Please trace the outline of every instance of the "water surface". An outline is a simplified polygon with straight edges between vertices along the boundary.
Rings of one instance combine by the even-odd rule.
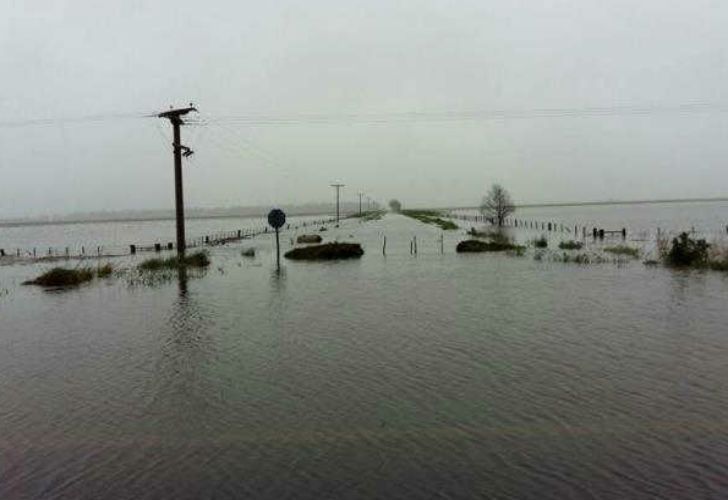
[[[0,394],[0,496],[4,498],[577,498],[722,498],[728,490],[727,329],[728,276],[719,273],[681,272],[643,266],[641,262],[584,266],[499,255],[455,255],[459,232],[447,233],[441,248],[441,230],[392,214],[375,223],[348,221],[324,234],[329,238],[362,242],[366,252],[362,260],[334,263],[285,262],[281,274],[274,271],[270,237],[212,249],[213,265],[203,276],[146,286],[119,277],[59,293],[19,285],[48,265],[0,266]],[[255,260],[240,257],[240,249],[253,244],[260,250]],[[131,266],[145,256],[117,260],[119,266]],[[418,255],[409,254],[411,237],[418,238]],[[382,256],[382,236],[387,235],[387,256]]]

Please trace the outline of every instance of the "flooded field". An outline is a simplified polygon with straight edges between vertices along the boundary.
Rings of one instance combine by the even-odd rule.
[[[381,220],[363,223],[350,219],[322,234],[326,240],[361,242],[366,254],[359,260],[330,263],[289,262],[276,274],[270,235],[210,249],[211,268],[184,281],[175,276],[152,283],[135,280],[130,269],[150,254],[112,259],[121,274],[70,290],[48,291],[19,284],[51,266],[47,264],[0,265],[0,498],[521,498],[721,498],[728,489],[728,362],[728,274],[644,266],[641,258],[589,266],[535,259],[530,251],[520,257],[490,254],[458,255],[453,251],[464,230],[446,232],[399,215],[388,215]],[[670,215],[658,214],[628,225],[618,216],[589,215],[595,222],[648,229]],[[112,237],[89,234],[88,241],[140,239],[147,231],[131,224]],[[718,238],[727,206],[718,204],[703,223]],[[48,237],[42,244],[63,246],[73,238]],[[563,212],[532,217],[568,223]],[[12,241],[33,243],[18,227]],[[256,258],[241,257],[241,249],[256,246]],[[523,231],[513,236],[525,242],[538,233]],[[418,255],[410,254],[412,238],[417,237]],[[208,225],[197,232],[229,229]],[[292,232],[281,239],[288,250]],[[387,236],[386,256],[382,254],[383,236]]]

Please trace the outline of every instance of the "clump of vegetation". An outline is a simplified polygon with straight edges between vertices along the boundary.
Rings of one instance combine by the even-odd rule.
[[[567,241],[563,241],[559,243],[559,249],[566,250],[579,250],[583,247],[583,243],[571,240]]]
[[[364,252],[360,244],[356,243],[345,243],[333,242],[319,245],[295,248],[284,254],[284,257],[293,260],[334,260],[343,259],[360,258]]]
[[[98,267],[96,271],[96,274],[98,278],[104,278],[108,277],[112,275],[114,269],[112,265],[109,263],[106,264]]]
[[[364,213],[361,218],[362,221],[371,221],[380,220],[383,216],[385,212],[380,210],[376,210],[378,211],[366,212]]]
[[[725,272],[728,271],[728,259],[724,259],[722,260],[718,260],[710,261],[710,268],[717,271],[721,271]]]
[[[610,253],[616,255],[623,255],[635,258],[638,258],[640,255],[640,250],[636,248],[624,245],[616,245],[618,246],[604,247],[604,252]]]
[[[703,239],[693,239],[689,237],[688,233],[684,232],[677,237],[673,239],[671,248],[664,257],[665,263],[671,266],[678,267],[703,267],[707,265],[709,260],[708,255],[709,244]]]
[[[360,214],[357,212],[350,215],[347,217],[354,218],[359,218],[363,221],[370,221],[377,220],[381,219],[385,212],[381,210],[371,210],[369,211],[365,211]]]
[[[204,251],[201,251],[188,255],[181,259],[176,256],[164,259],[158,258],[154,258],[143,261],[138,267],[141,271],[158,271],[192,267],[193,268],[203,268],[209,266],[210,262],[208,253]]]
[[[588,264],[597,263],[601,263],[605,261],[601,258],[585,253],[580,253],[573,255],[563,253],[561,256],[560,261],[565,263]]]
[[[301,235],[297,237],[297,243],[302,244],[321,243],[323,239],[320,235],[316,234],[311,234],[309,235]]]
[[[24,282],[25,285],[37,285],[47,287],[66,287],[77,286],[83,283],[93,280],[94,276],[93,269],[87,267],[75,269],[69,269],[57,267],[44,273],[35,279]]]
[[[500,229],[494,231],[488,230],[483,231],[479,231],[474,228],[470,228],[472,229],[466,233],[477,238],[484,238],[489,239],[495,242],[509,242],[511,241],[507,234]]]
[[[241,255],[244,257],[255,257],[256,252],[255,249],[256,248],[251,247],[241,251]]]
[[[454,230],[460,228],[453,221],[440,218],[441,214],[439,212],[431,210],[401,210],[402,214],[420,221],[427,224],[431,224],[439,226],[442,230]]]
[[[395,199],[391,199],[388,204],[392,212],[398,213],[402,210],[402,206],[401,202]]]
[[[525,248],[514,244],[509,241],[485,241],[472,239],[459,242],[456,248],[456,252],[461,253],[491,252],[508,251],[512,251],[521,256]]]
[[[537,248],[547,248],[548,246],[548,241],[546,237],[545,236],[541,236],[541,237],[534,240],[533,241],[534,246]]]

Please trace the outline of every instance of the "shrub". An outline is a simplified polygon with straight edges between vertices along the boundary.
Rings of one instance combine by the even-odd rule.
[[[688,233],[684,232],[672,240],[672,245],[667,255],[666,264],[677,267],[699,267],[708,264],[708,252],[709,244],[703,239],[699,239],[695,240],[689,237]]]
[[[312,246],[295,248],[285,253],[284,257],[294,260],[334,260],[341,259],[360,258],[364,252],[360,244],[356,243],[341,243],[335,242],[325,244]]]
[[[717,271],[728,271],[728,258],[727,260],[713,261],[710,262],[710,268]]]

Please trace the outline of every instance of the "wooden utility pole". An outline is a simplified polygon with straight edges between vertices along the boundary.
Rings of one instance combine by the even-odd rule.
[[[339,205],[340,197],[340,188],[345,186],[344,184],[336,183],[331,185],[332,188],[333,186],[336,190],[336,223],[337,227],[339,225],[340,213]]]
[[[191,105],[186,108],[171,109],[165,112],[159,113],[157,117],[169,119],[173,127],[173,144],[174,166],[175,190],[176,233],[177,249],[178,258],[184,257],[186,245],[184,218],[183,183],[182,170],[182,157],[190,157],[194,152],[189,148],[181,144],[180,133],[180,128],[184,123],[181,117],[192,111],[198,110]]]
[[[362,199],[363,193],[361,192],[358,193],[359,199],[359,216],[361,219],[362,213]]]

